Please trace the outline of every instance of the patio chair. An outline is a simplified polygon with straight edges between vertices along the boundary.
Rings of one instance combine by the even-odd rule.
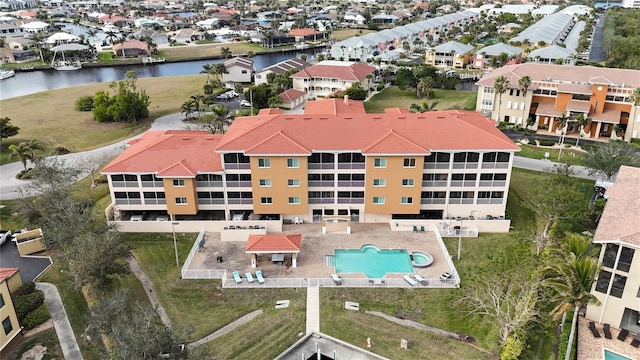
[[[606,339],[612,339],[612,335],[610,329],[610,324],[606,323],[603,326],[603,331]]]
[[[626,339],[629,333],[630,332],[626,329],[622,329],[619,334],[618,333],[617,339],[624,342]]]
[[[632,346],[636,348],[640,347],[640,334],[639,332],[631,343],[631,347]]]
[[[601,338],[601,336],[595,325],[595,322],[591,321],[593,322],[589,322],[589,329],[590,329],[592,333],[595,338]]]
[[[447,281],[452,275],[450,273],[447,272],[443,273],[440,277],[440,281],[443,282],[447,282]]]
[[[338,275],[334,273],[334,274],[331,275],[332,280],[333,280],[336,285],[341,285],[341,279]]]
[[[413,226],[413,230],[414,232],[418,232],[418,227],[417,226]]]
[[[407,275],[405,275],[404,274],[403,279],[412,286],[416,286],[417,284],[417,282],[412,279],[412,278]]]
[[[245,275],[247,279],[248,282],[251,283],[255,281],[251,273],[252,272],[246,272]]]
[[[234,279],[237,284],[241,283],[242,282],[242,278],[240,276],[238,271],[235,271],[231,274],[233,274]]]
[[[429,282],[420,275],[419,274],[415,274],[414,276],[415,280],[416,280],[423,285],[429,285]]]
[[[420,232],[425,232],[425,227],[423,226],[420,227]]]
[[[263,275],[261,270],[257,270],[259,271],[256,271],[256,276],[257,280],[260,284],[264,284],[265,282]]]

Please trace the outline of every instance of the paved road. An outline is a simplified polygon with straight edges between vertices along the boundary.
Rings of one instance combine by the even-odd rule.
[[[547,160],[540,160],[516,156],[514,159],[513,167],[519,168],[537,171],[543,171],[551,168],[558,163]],[[574,177],[585,179],[596,180],[597,178],[588,174],[588,169],[584,167],[580,166],[573,166],[571,167],[574,172]]]
[[[55,285],[47,283],[38,282],[36,284],[36,288],[44,292],[45,302],[49,310],[60,344],[63,353],[64,359],[71,360],[82,360],[83,358],[74,334],[58,291]]]
[[[589,57],[589,61],[594,62],[601,62],[605,60],[605,52],[602,41],[603,39],[603,30],[604,18],[605,14],[604,13],[599,16],[598,22],[595,28],[590,52]]]

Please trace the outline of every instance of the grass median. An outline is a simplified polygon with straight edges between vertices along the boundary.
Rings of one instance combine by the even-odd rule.
[[[381,92],[375,95],[368,101],[364,103],[365,107],[367,113],[383,113],[386,108],[410,108],[411,104],[421,104],[425,101],[428,103],[439,102],[435,110],[451,109],[474,110],[475,108],[477,93],[470,91],[446,90],[438,89],[434,89],[434,97],[428,100],[416,98],[415,89],[408,89],[402,90],[396,86],[389,86]]]

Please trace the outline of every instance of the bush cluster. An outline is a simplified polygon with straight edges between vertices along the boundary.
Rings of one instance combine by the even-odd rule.
[[[23,321],[28,314],[38,308],[43,304],[44,300],[44,296],[43,292],[39,291],[35,291],[32,293],[18,296],[13,299],[15,311],[17,316],[20,323],[23,323]]]
[[[45,322],[49,319],[49,313],[48,308],[46,304],[43,304],[33,311],[27,314],[22,323],[23,327],[27,330],[30,330]]]
[[[16,315],[20,324],[26,329],[28,330],[32,329],[48,320],[50,316],[47,307],[44,303],[44,293],[36,289],[34,282],[26,282],[12,294],[12,298]]]

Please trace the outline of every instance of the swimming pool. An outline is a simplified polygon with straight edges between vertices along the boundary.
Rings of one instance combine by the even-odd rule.
[[[612,351],[605,349],[603,349],[603,356],[604,360],[633,360],[633,359],[616,353]]]
[[[409,273],[413,272],[413,268],[409,253],[406,249],[381,249],[375,245],[371,244],[365,244],[359,249],[336,249],[334,254],[335,268],[336,273],[363,273],[370,278],[382,278],[388,273]]]
[[[413,251],[410,257],[412,258],[413,262],[413,266],[417,268],[425,268],[429,266],[433,263],[433,258],[430,254],[420,251]]]

